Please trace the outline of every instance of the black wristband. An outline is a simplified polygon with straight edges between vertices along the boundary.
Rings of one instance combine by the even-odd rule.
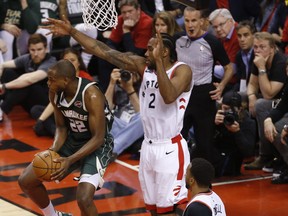
[[[128,96],[130,96],[135,93],[136,93],[136,91],[132,91],[134,92],[128,93]]]
[[[2,88],[5,92],[7,89],[5,83],[2,84]]]

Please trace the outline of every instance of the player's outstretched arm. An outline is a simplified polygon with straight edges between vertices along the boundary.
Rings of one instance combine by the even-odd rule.
[[[100,58],[105,60],[118,67],[124,69],[131,71],[137,72],[142,74],[146,65],[145,62],[145,58],[140,56],[129,53],[123,53],[116,50],[112,49],[104,43],[86,35],[74,28],[72,26],[68,20],[60,20],[49,18],[48,17],[48,21],[44,23],[49,25],[45,26],[42,26],[42,28],[49,29],[52,34],[57,35],[68,35],[72,36],[75,40],[89,52]]]

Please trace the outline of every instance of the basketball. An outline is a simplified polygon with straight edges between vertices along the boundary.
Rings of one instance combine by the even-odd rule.
[[[53,159],[59,158],[60,156],[59,154],[51,150],[46,150],[36,154],[32,162],[33,169],[35,174],[39,180],[46,181],[51,181],[51,174],[61,167],[61,162],[53,162]]]

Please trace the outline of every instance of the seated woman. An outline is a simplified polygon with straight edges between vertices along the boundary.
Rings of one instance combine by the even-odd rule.
[[[54,137],[56,128],[55,127],[55,122],[53,114],[53,107],[51,103],[50,103],[46,106],[48,107],[38,105],[31,108],[31,116],[37,121],[35,125],[33,127],[34,132],[39,136],[49,136]],[[86,72],[86,68],[79,51],[73,48],[69,48],[65,49],[62,55],[62,59],[65,59],[71,61],[71,63],[75,66],[76,70],[76,75],[79,77],[85,78],[92,81],[94,79]]]
[[[171,14],[165,11],[161,11],[161,12],[156,13],[153,18],[153,26],[152,31],[154,36],[157,32],[163,33],[166,33],[172,36],[176,39],[179,34],[184,31],[178,24],[175,20]]]

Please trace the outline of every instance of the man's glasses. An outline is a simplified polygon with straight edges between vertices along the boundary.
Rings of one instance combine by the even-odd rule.
[[[213,29],[216,30],[219,28],[222,29],[229,19],[225,19],[227,20],[223,22],[216,26],[212,26]]]

